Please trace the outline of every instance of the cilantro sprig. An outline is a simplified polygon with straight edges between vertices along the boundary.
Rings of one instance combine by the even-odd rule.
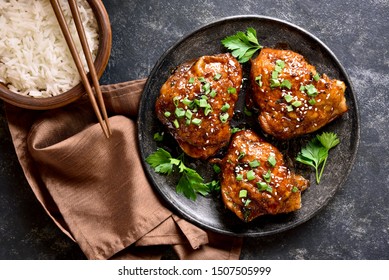
[[[310,166],[314,167],[316,176],[316,181],[319,185],[329,153],[329,150],[338,145],[340,141],[336,134],[331,132],[324,132],[320,135],[318,135],[309,142],[306,146],[302,148],[300,152],[296,158],[297,161]]]
[[[157,173],[169,175],[177,169],[181,176],[176,187],[176,192],[183,195],[188,198],[194,201],[197,197],[197,194],[200,194],[204,196],[215,190],[219,190],[220,186],[218,181],[212,181],[208,183],[204,183],[204,179],[197,171],[186,166],[183,161],[183,155],[177,158],[173,158],[170,153],[162,148],[158,148],[155,152],[151,154],[146,158],[146,162],[152,166]]]
[[[255,52],[262,48],[258,41],[256,31],[253,27],[248,27],[246,33],[240,31],[233,35],[229,36],[225,38],[221,41],[224,46],[228,49],[232,51],[231,54],[238,59],[239,63],[245,63],[253,56]]]

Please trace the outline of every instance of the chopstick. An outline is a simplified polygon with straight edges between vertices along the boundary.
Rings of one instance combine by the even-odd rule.
[[[77,5],[75,0],[68,0],[71,11],[76,27],[77,31],[87,63],[89,71],[97,97],[98,103],[97,102],[80,58],[69,29],[67,25],[60,5],[58,0],[50,0],[52,6],[64,36],[76,65],[76,66],[81,77],[82,82],[86,90],[95,113],[106,137],[109,138],[112,133],[110,126],[98,79],[89,47],[81,20]]]

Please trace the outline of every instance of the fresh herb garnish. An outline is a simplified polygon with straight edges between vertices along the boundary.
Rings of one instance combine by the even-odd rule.
[[[156,132],[153,137],[154,140],[158,142],[159,142],[163,141],[164,137],[164,132],[161,133],[157,132]]]
[[[275,167],[276,163],[276,158],[272,155],[270,155],[267,160],[268,163],[273,167]]]
[[[161,174],[170,175],[176,168],[181,175],[178,183],[176,187],[176,192],[184,195],[188,198],[192,200],[196,200],[197,194],[206,195],[210,193],[211,191],[216,190],[220,187],[218,181],[213,181],[209,183],[204,183],[204,179],[197,172],[197,171],[186,166],[183,161],[183,154],[178,158],[173,158],[170,153],[162,148],[158,148],[155,152],[151,154],[146,158],[146,162],[152,166],[156,172]]]
[[[301,152],[297,155],[296,160],[304,164],[311,166],[315,169],[316,177],[316,182],[319,184],[326,164],[330,149],[334,147],[340,143],[340,141],[335,133],[328,132],[324,132],[320,135],[318,135],[309,142],[305,147],[301,149]]]
[[[235,35],[229,36],[225,38],[221,41],[224,46],[228,49],[232,51],[231,54],[238,59],[239,63],[245,63],[253,56],[255,52],[262,48],[258,41],[256,31],[254,28],[250,27],[246,29],[246,33],[239,31]]]

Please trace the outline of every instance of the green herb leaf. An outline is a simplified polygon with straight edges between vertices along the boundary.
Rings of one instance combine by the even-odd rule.
[[[306,146],[302,148],[300,152],[296,158],[297,161],[307,165],[312,166],[315,170],[316,177],[316,181],[319,185],[329,153],[329,150],[339,144],[340,142],[336,134],[334,133],[328,133],[324,132],[320,135],[318,135],[309,142]]]
[[[156,172],[166,174],[166,173],[170,174],[171,170],[172,172],[173,165],[170,160],[171,158],[171,154],[165,150],[161,148],[158,148],[154,153],[150,155],[146,158],[146,162],[152,166],[155,169],[159,168],[159,171],[156,170]],[[159,167],[157,166],[164,165],[167,164],[167,165],[163,167]],[[167,166],[169,166],[170,170],[167,170]]]
[[[224,38],[221,42],[226,48],[230,50],[232,55],[237,58],[240,63],[244,63],[248,61],[252,56],[257,51],[262,48],[258,41],[256,32],[254,28],[249,27],[246,31],[246,33],[239,31],[234,35]]]
[[[170,175],[172,172],[175,165],[181,175],[176,187],[176,192],[184,195],[191,200],[195,200],[198,194],[205,195],[209,194],[211,191],[216,190],[221,187],[218,181],[213,181],[208,183],[204,183],[204,180],[200,174],[198,174],[196,170],[189,168],[184,164],[183,160],[183,156],[177,158],[173,158],[170,153],[165,150],[159,147],[157,150],[146,158],[146,162],[152,166],[157,173]]]
[[[153,139],[158,142],[159,142],[163,141],[164,135],[163,131],[162,133],[157,132],[153,135]]]
[[[334,147],[340,143],[340,141],[335,133],[329,132],[324,132],[320,135],[317,135],[317,138],[324,147],[328,150],[329,150]]]

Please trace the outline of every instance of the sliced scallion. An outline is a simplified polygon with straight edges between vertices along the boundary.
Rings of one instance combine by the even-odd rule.
[[[246,175],[247,180],[248,180],[250,181],[255,179],[255,174],[253,170],[249,170]]]

